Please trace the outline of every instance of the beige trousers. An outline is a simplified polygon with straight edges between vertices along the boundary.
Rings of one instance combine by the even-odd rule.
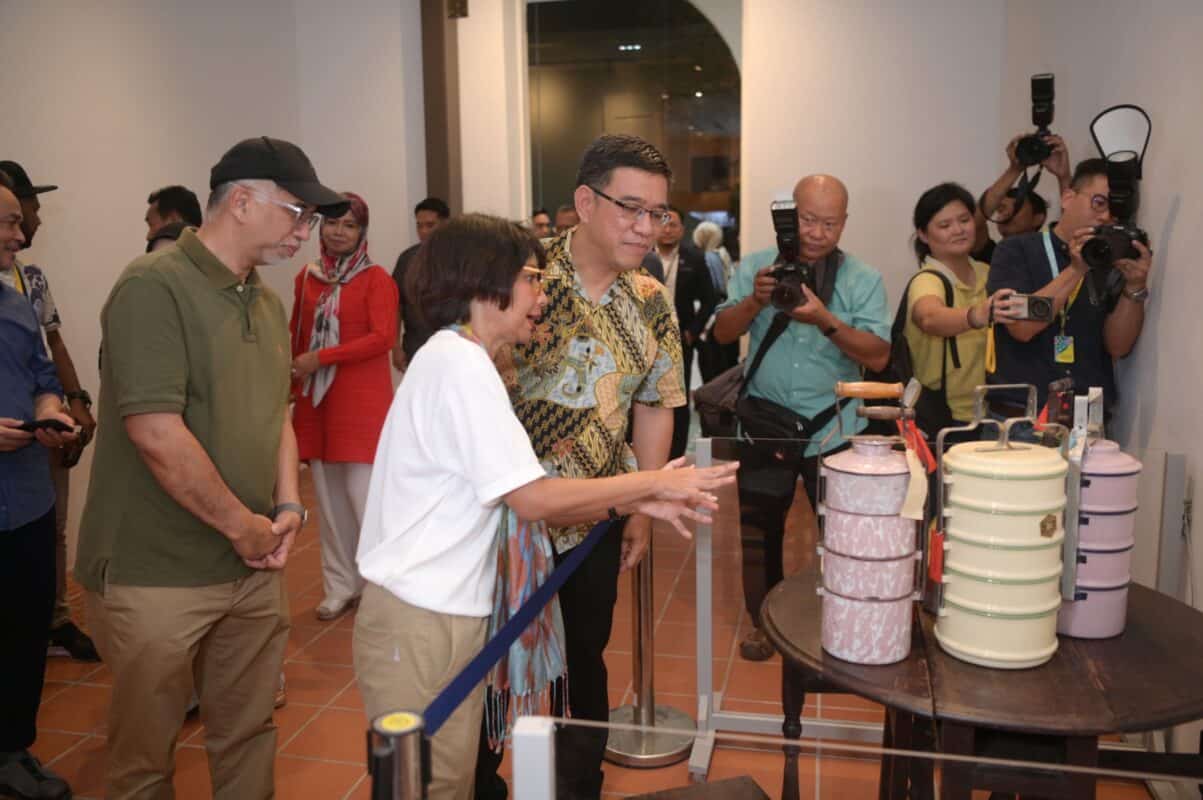
[[[277,572],[259,571],[235,582],[203,587],[152,587],[108,585],[102,593],[86,592],[87,611],[96,644],[114,679],[108,725],[108,766],[105,795],[108,800],[170,800],[173,796],[174,750],[194,685],[199,694],[214,800],[260,800],[273,797],[276,729],[273,719],[273,701],[283,661],[289,623],[288,605],[283,576]]]
[[[353,655],[356,675],[369,721],[386,712],[405,710],[420,713],[484,646],[488,619],[438,613],[408,604],[379,586],[367,582],[356,618],[353,642]],[[429,800],[470,800],[473,795],[475,766],[483,714],[484,684],[478,684],[431,740],[432,779],[429,789]]]
[[[309,462],[320,508],[320,525],[319,529],[324,595],[324,602],[334,607],[361,595],[364,582],[357,571],[356,554],[360,531],[370,483],[372,464],[330,462],[314,459]]]

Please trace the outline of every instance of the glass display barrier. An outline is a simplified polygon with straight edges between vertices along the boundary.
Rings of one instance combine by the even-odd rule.
[[[1203,763],[1197,755],[1172,767],[1166,762],[1146,761],[1144,765],[1132,757],[1133,751],[1118,741],[1103,740],[1096,763],[1076,764],[1073,749],[1058,751],[1042,742],[1027,751],[995,740],[983,743],[976,754],[961,754],[944,747],[939,726],[931,726],[913,747],[885,746],[872,743],[720,732],[715,735],[718,752],[709,774],[701,779],[681,765],[657,770],[636,770],[606,764],[603,791],[635,797],[681,800],[715,798],[733,800],[814,798],[840,800],[860,798],[961,798],[1014,795],[1065,798],[1092,797],[1101,799],[1197,797],[1203,773]],[[516,723],[510,760],[512,796],[530,800],[555,800],[554,752],[558,738],[602,730],[610,736],[635,732],[651,735],[649,730],[635,726],[527,716]],[[689,730],[668,732],[687,736]]]

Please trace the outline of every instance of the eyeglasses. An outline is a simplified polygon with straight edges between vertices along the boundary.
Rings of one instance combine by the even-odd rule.
[[[588,186],[594,193],[616,205],[620,211],[620,216],[625,220],[632,223],[636,223],[648,216],[654,225],[665,226],[671,221],[672,213],[666,210],[653,210],[637,204],[616,199],[594,187]]]
[[[818,226],[825,234],[831,234],[837,231],[843,221],[831,220],[823,220],[808,214],[798,216],[799,227],[803,229],[812,229]]]
[[[293,217],[293,226],[305,226],[311,230],[322,221],[322,215],[315,210],[308,209],[303,206],[286,202],[270,197],[251,187],[245,187],[253,195],[260,200],[277,206],[291,213]]]
[[[521,269],[522,276],[531,286],[541,287],[546,277],[546,271],[535,267],[523,266]]]
[[[1092,209],[1100,212],[1109,210],[1110,206],[1109,200],[1106,195],[1098,194],[1093,194],[1090,199],[1090,204]]]

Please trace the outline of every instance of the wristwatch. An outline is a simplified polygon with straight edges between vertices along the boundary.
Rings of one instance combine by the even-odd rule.
[[[1123,295],[1133,301],[1138,302],[1144,302],[1150,297],[1150,291],[1148,287],[1143,288],[1135,291],[1124,290]]]
[[[86,390],[80,389],[81,390],[66,393],[65,397],[68,402],[79,400],[84,403],[86,408],[91,409],[93,402],[91,396]]]
[[[298,514],[301,518],[302,525],[306,524],[308,519],[308,511],[302,504],[287,502],[276,505],[271,511],[271,519],[274,521],[282,511],[292,511]]]

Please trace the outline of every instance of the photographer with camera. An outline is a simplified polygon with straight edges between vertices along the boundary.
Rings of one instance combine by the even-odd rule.
[[[995,182],[982,193],[975,215],[976,233],[972,256],[980,261],[990,264],[997,242],[991,238],[986,221],[994,222],[1002,239],[1041,230],[1047,218],[1047,202],[1034,188],[1023,192],[1016,186],[1026,166],[1020,161],[1015,149],[1021,141],[1035,134],[1014,136],[1005,149],[1009,164]],[[1067,149],[1061,137],[1051,133],[1039,138],[1049,149],[1050,155],[1038,163],[1056,177],[1061,191],[1069,187],[1071,175]]]
[[[796,212],[774,207],[774,224],[778,234],[778,250],[764,250],[744,257],[729,285],[729,298],[719,309],[712,336],[720,343],[730,343],[750,331],[750,363],[761,362],[747,385],[746,399],[767,415],[778,415],[797,431],[795,438],[806,440],[793,447],[778,442],[752,448],[741,460],[739,486],[745,603],[756,627],[740,646],[741,655],[748,660],[767,660],[774,651],[760,627],[760,606],[769,589],[783,578],[782,551],[786,516],[793,501],[799,473],[812,507],[816,505],[818,443],[835,426],[834,383],[860,380],[862,366],[880,371],[889,359],[889,312],[881,273],[837,248],[847,220],[848,193],[842,181],[828,175],[813,175],[800,180],[793,191]],[[856,402],[843,404],[843,431],[860,432],[867,423],[855,415]],[[758,436],[741,413],[741,429],[753,438]],[[828,452],[845,446],[844,440],[832,438]]]
[[[1133,348],[1143,325],[1151,254],[1144,232],[1131,228],[1110,227],[1116,219],[1112,208],[1117,205],[1108,176],[1107,162],[1094,157],[1078,163],[1069,186],[1061,195],[1062,217],[1046,231],[1009,238],[1000,243],[993,257],[986,290],[990,293],[1005,288],[1050,299],[1052,319],[1008,322],[994,330],[998,365],[988,382],[998,384],[1035,384],[1041,406],[1045,405],[1049,382],[1069,376],[1080,393],[1092,386],[1102,386],[1108,416],[1117,398],[1112,360],[1126,356]],[[990,409],[1000,416],[1011,417],[1023,414],[1022,396],[996,395]]]
[[[942,183],[922,193],[912,214],[915,228],[914,250],[919,263],[919,272],[910,279],[895,320],[895,330],[903,334],[912,360],[914,376],[924,387],[916,408],[918,425],[932,438],[942,428],[966,424],[973,419],[975,387],[985,382],[988,320],[1005,322],[1016,319],[1014,306],[1020,305],[1011,288],[999,289],[988,295],[986,289],[989,265],[970,256],[975,227],[975,204],[967,189],[955,183]]]

